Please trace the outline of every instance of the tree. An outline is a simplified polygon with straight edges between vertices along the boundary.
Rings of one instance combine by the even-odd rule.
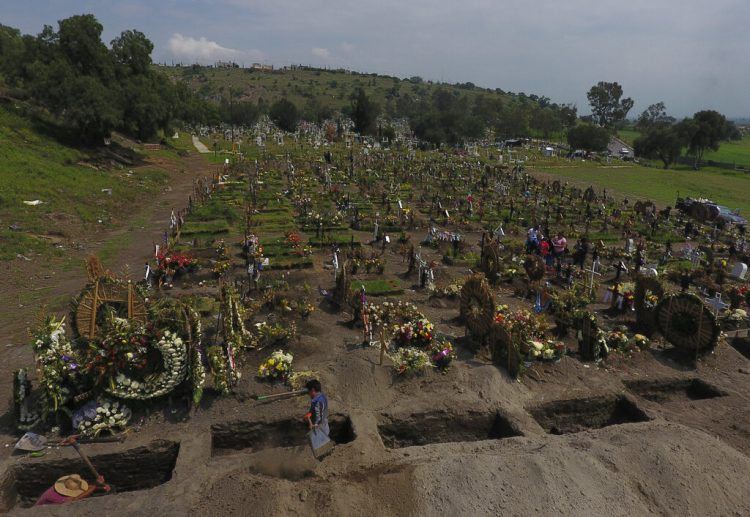
[[[665,123],[670,124],[674,123],[674,118],[667,116],[666,109],[664,102],[659,102],[649,106],[648,108],[641,113],[636,123],[636,127],[641,131],[647,131],[656,125]]]
[[[662,161],[665,169],[668,169],[677,159],[680,155],[683,149],[687,144],[687,140],[685,135],[679,128],[672,124],[666,123],[656,123],[649,127],[647,131],[635,140],[634,145],[635,154],[650,159],[658,159]]]
[[[273,122],[281,129],[285,131],[291,132],[295,131],[299,118],[299,112],[295,104],[286,98],[281,98],[271,106],[269,114]]]
[[[151,56],[154,46],[152,42],[141,32],[132,30],[121,32],[120,36],[111,42],[111,49],[115,62],[119,69],[120,75],[147,74],[152,63]]]
[[[730,136],[731,128],[725,116],[713,110],[706,110],[695,113],[692,119],[685,119],[679,125],[679,129],[687,140],[688,150],[688,154],[694,157],[694,168],[697,170],[707,150],[718,151],[721,141],[726,139]]]
[[[580,149],[590,151],[600,152],[606,150],[608,146],[610,138],[610,132],[605,128],[591,124],[583,123],[568,129],[567,139],[570,146],[573,150]]]
[[[623,92],[622,86],[615,82],[600,82],[589,90],[587,97],[590,104],[595,121],[601,126],[606,127],[613,127],[616,123],[624,120],[635,103],[631,98],[622,98]]]
[[[376,122],[379,112],[379,106],[372,101],[367,95],[363,88],[359,86],[352,96],[351,101],[351,109],[350,114],[355,126],[355,131],[361,134],[373,134],[376,129]]]

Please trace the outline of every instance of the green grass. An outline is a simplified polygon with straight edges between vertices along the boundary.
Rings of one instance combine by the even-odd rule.
[[[622,129],[618,131],[618,137],[622,140],[628,144],[632,146],[636,138],[640,137],[640,132],[636,130],[632,129]]]
[[[363,286],[363,284],[368,295],[375,296],[380,296],[395,295],[403,293],[403,289],[398,284],[395,280],[391,280],[377,279],[378,280],[352,281],[351,286],[352,291],[359,292]]]
[[[130,175],[127,168],[108,170],[86,164],[90,157],[87,153],[64,145],[39,131],[24,112],[24,108],[6,104],[0,106],[0,202],[0,260],[6,260],[19,254],[32,253],[54,254],[55,250],[44,237],[48,235],[67,235],[71,232],[81,232],[81,225],[98,225],[100,219],[106,224],[116,220],[126,209],[144,198],[143,194],[155,191],[165,180],[166,176],[163,172],[139,170]],[[24,201],[41,200],[43,204],[29,207]],[[20,226],[22,231],[8,231],[10,225]],[[112,189],[112,196],[105,193],[102,189]]]
[[[222,220],[217,220],[201,222],[195,222],[188,220],[183,226],[180,233],[184,236],[203,234],[223,234],[229,232],[230,228],[226,221]]]
[[[677,196],[704,196],[733,209],[740,208],[745,213],[750,213],[750,199],[747,195],[750,184],[750,176],[740,172],[704,168],[696,172],[687,168],[676,170],[665,170],[636,165],[611,167],[599,166],[585,163],[577,166],[555,166],[548,168],[531,168],[541,172],[565,178],[583,187],[591,185],[598,189],[606,188],[610,194],[628,197],[653,200],[660,206],[674,206]]]
[[[745,135],[741,141],[725,142],[721,143],[719,150],[715,152],[707,152],[704,157],[704,160],[712,160],[717,162],[732,163],[743,166],[750,167],[750,135]]]

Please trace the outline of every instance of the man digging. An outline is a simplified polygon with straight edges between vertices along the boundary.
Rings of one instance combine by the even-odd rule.
[[[307,421],[310,430],[308,434],[313,452],[316,458],[320,458],[325,454],[330,451],[333,445],[329,437],[330,431],[328,419],[328,401],[326,396],[322,392],[321,384],[319,380],[311,380],[306,383],[307,390],[311,399],[311,403],[309,411],[304,417]]]

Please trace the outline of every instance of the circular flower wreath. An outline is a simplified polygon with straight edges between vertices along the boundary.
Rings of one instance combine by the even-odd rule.
[[[142,382],[126,376],[121,372],[115,377],[113,385],[105,389],[107,393],[118,398],[140,400],[144,400],[163,396],[175,389],[185,378],[187,371],[188,358],[185,343],[177,333],[165,329],[162,338],[152,345],[162,354],[164,366],[163,372],[149,376]]]

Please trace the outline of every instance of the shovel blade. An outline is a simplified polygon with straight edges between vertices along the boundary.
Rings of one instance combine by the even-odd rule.
[[[321,430],[316,428],[308,432],[308,436],[313,454],[317,460],[329,453],[332,449],[334,444],[326,434]]]
[[[26,432],[15,445],[15,449],[30,452],[37,452],[45,449],[47,444],[47,438],[32,432]]]

